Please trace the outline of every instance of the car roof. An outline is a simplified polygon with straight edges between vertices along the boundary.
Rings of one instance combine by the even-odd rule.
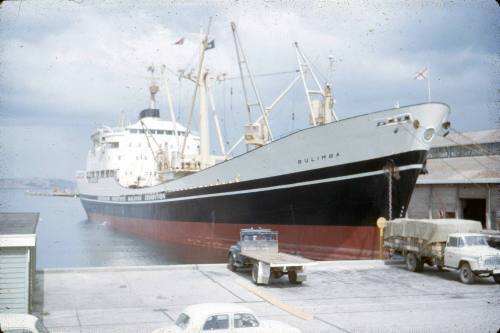
[[[254,313],[250,309],[235,303],[204,303],[200,304],[197,304],[189,306],[183,310],[183,314],[184,313],[191,317],[198,316],[208,316],[213,314],[222,313]]]
[[[27,314],[7,313],[0,313],[0,326],[2,329],[19,327],[34,328],[36,322],[38,318],[32,315]]]

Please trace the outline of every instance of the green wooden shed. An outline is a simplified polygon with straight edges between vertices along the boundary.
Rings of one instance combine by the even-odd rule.
[[[0,213],[0,313],[30,313],[31,309],[33,284],[35,279],[36,263],[36,229],[39,217],[39,213]]]

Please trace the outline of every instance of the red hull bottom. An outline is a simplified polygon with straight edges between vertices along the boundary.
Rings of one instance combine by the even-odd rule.
[[[378,257],[379,253],[378,229],[374,227],[359,226],[358,227],[336,226],[271,225],[258,225],[262,228],[268,228],[279,232],[279,241],[280,251],[299,255],[309,258],[319,260],[355,259],[373,259]],[[251,225],[241,224],[229,224],[202,222],[177,222],[118,217],[98,214],[90,214],[89,219],[94,222],[106,222],[116,229],[153,240],[186,245],[204,247],[227,251],[239,238],[240,229],[253,227]]]

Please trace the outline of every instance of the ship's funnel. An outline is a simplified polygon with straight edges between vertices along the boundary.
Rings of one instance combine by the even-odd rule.
[[[145,109],[141,111],[139,115],[139,119],[148,118],[146,117],[158,118],[160,117],[159,110],[160,109],[154,109],[148,108],[150,109]]]
[[[153,83],[149,86],[150,94],[150,109],[155,109],[156,107],[156,103],[155,96],[157,92],[158,94],[159,88],[157,84]]]
[[[156,108],[156,104],[155,95],[159,92],[159,88],[157,84],[153,82],[149,87],[150,95],[150,107],[141,111],[139,115],[139,119],[148,118],[146,117],[160,118],[159,109]]]

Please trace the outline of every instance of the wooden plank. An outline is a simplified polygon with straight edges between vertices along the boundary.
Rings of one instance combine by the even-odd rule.
[[[6,274],[19,273],[24,273],[26,269],[17,267],[18,268],[13,267],[15,268],[3,268],[1,272],[2,276],[5,276]]]
[[[255,251],[248,251],[240,253],[244,256],[260,261],[270,264],[271,267],[290,266],[308,266],[316,264],[315,261],[298,256],[291,255],[286,253],[270,253]]]
[[[25,267],[25,263],[23,262],[11,262],[9,263],[0,263],[0,270],[3,271],[5,270],[3,269],[16,268],[23,268]]]
[[[10,281],[0,281],[0,290],[2,290],[2,292],[0,294],[4,294],[6,289],[11,288],[23,288],[25,284],[24,283],[23,281],[17,280],[14,280]]]
[[[25,258],[25,255],[4,255],[0,256],[0,263],[16,261],[17,260],[21,260]]]
[[[19,303],[23,304],[25,303],[22,297],[24,293],[24,289],[19,292],[15,293],[9,293],[8,295],[2,294],[0,294],[0,305],[1,303],[8,304]]]
[[[0,274],[0,282],[5,281],[9,281],[15,279],[24,278],[26,272],[18,272],[16,273],[9,273],[8,275],[6,274]]]

